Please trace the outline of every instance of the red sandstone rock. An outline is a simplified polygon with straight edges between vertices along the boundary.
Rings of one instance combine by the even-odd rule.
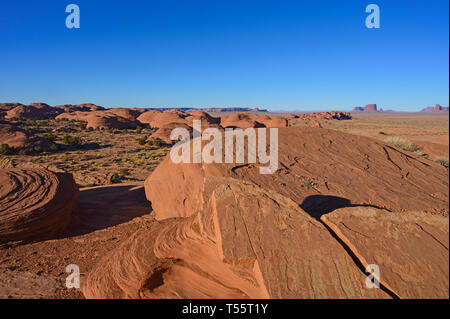
[[[13,169],[0,169],[0,242],[15,241],[19,241],[33,237],[47,237],[65,229],[72,220],[74,204],[78,195],[78,189],[71,175],[63,173],[54,173],[41,168],[25,169],[13,168]]]
[[[7,144],[8,146],[17,150],[39,146],[44,149],[50,146],[50,142],[47,140],[33,135],[16,126],[5,121],[0,121],[0,144]]]
[[[64,113],[57,116],[56,119],[63,119],[84,121],[87,122],[87,127],[98,128],[103,128],[107,129],[111,128],[122,129],[135,128],[138,124],[138,122],[129,118],[126,118],[116,114],[116,112],[109,112],[109,110],[100,110],[102,111],[82,112],[77,111],[69,113]]]
[[[351,250],[355,257],[366,267],[371,264],[378,265],[380,274],[378,280],[396,295],[401,298],[449,298],[449,221],[448,217],[421,212],[396,213],[370,207],[350,207],[336,210],[329,214],[322,216],[321,219]]]
[[[188,115],[185,113],[177,111],[168,111],[162,112],[158,110],[151,110],[141,114],[137,119],[140,123],[148,124],[152,127],[158,128],[163,126],[169,123],[186,123],[185,119]]]
[[[38,119],[53,118],[57,115],[62,112],[61,110],[50,106],[44,103],[34,103],[29,105],[20,105],[6,112],[5,118],[8,119],[15,118]]]
[[[437,288],[433,296],[448,296],[448,260],[448,244],[444,240],[448,235],[448,170],[429,160],[408,153],[377,140],[330,130],[304,127],[278,128],[279,150],[278,169],[274,174],[260,175],[259,164],[248,163],[230,164],[174,164],[168,156],[145,181],[146,196],[151,202],[154,216],[159,222],[137,233],[101,260],[88,276],[83,290],[86,297],[93,298],[356,298],[427,297],[428,289]],[[370,206],[383,207],[393,212],[391,217],[371,218],[366,225],[360,225],[371,213],[364,212],[350,228],[367,235],[367,231],[380,227],[381,232],[373,235],[376,240],[367,242],[365,237],[353,239],[348,230],[333,232],[328,221],[335,221],[332,214],[326,219],[328,213],[337,209],[352,206]],[[365,285],[366,273],[354,259],[353,253],[346,242],[354,244],[360,251],[357,256],[377,257],[383,272],[391,271],[392,275],[385,274],[384,289],[368,289]],[[396,281],[407,266],[397,265],[396,256],[421,270],[429,262],[440,284],[426,283],[433,274],[421,276],[419,280],[408,278],[402,283]],[[430,239],[425,239],[426,231],[446,245],[447,253]],[[393,252],[389,252],[391,238],[397,234],[399,240]],[[430,251],[417,258],[411,245],[421,245],[418,252]],[[411,210],[427,211],[426,217],[415,218]],[[418,282],[425,288],[422,292],[412,285]],[[353,223],[354,217],[343,218],[344,223]],[[370,246],[380,250],[369,251]],[[397,216],[401,216],[404,220],[399,222]],[[375,246],[379,237],[380,246]],[[395,227],[402,227],[399,233]]]

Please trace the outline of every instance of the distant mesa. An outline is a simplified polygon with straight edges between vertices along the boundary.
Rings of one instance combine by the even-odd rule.
[[[377,105],[375,104],[368,104],[364,107],[356,107],[351,111],[354,112],[368,112],[366,113],[373,112],[383,112],[382,109],[380,110],[377,109]]]
[[[449,112],[449,107],[444,107],[439,104],[437,104],[433,107],[431,106],[423,109],[419,112],[435,112],[433,113],[442,112]]]

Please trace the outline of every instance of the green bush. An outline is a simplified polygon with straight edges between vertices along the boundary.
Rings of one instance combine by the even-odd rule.
[[[49,150],[52,151],[56,151],[60,150],[60,148],[58,144],[56,144],[54,143],[50,145]]]
[[[152,146],[159,147],[162,145],[162,141],[158,139],[152,139],[148,141],[148,145]]]
[[[145,145],[147,141],[147,136],[145,136],[139,139],[138,140],[139,145]]]
[[[122,178],[130,174],[128,169],[124,168],[122,168],[121,170],[120,168],[119,175],[121,178]]]
[[[120,182],[121,179],[118,173],[114,173],[111,177],[110,180],[112,183],[116,183]]]
[[[142,130],[143,129],[139,126],[137,126],[136,130],[136,134],[141,134]]]
[[[63,143],[67,145],[77,145],[82,144],[82,141],[80,137],[75,136],[65,135],[63,139]]]
[[[56,140],[56,136],[50,133],[44,133],[42,137],[50,141],[54,141]]]
[[[37,153],[41,153],[43,150],[44,149],[40,146],[34,146],[33,149],[33,151]]]

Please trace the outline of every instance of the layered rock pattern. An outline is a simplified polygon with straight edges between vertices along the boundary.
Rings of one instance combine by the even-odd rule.
[[[11,169],[0,169],[0,242],[19,241],[31,238],[36,236],[45,238],[65,229],[71,221],[74,213],[73,209],[78,195],[78,189],[71,175],[64,173],[54,173],[44,169],[34,168],[9,168]]]

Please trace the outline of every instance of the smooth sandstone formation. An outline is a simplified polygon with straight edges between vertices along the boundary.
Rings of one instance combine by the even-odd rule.
[[[252,184],[226,178],[219,181],[214,179],[206,181],[205,188],[213,191],[205,209],[188,218],[170,218],[153,224],[149,229],[141,230],[99,262],[90,273],[82,290],[87,298],[385,298],[390,297],[382,291],[365,289],[364,274],[358,269],[342,247],[335,241],[323,225],[313,219],[294,203],[285,197],[264,190]]]
[[[78,194],[78,188],[70,174],[62,173],[55,173],[42,169],[37,168],[29,169],[11,168],[11,169],[0,169],[0,242],[19,241],[36,236],[43,237],[47,237],[65,229],[72,220],[73,210]]]
[[[189,115],[185,113],[177,111],[168,111],[162,112],[158,110],[151,110],[141,114],[137,119],[141,123],[148,124],[152,127],[159,128],[166,124],[171,123],[185,123],[185,118]]]
[[[0,144],[6,144],[10,147],[19,150],[24,148],[28,148],[36,146],[40,146],[44,149],[48,147],[50,144],[48,140],[35,136],[16,126],[5,121],[0,121]]]
[[[420,278],[420,284],[428,285],[422,292],[409,286],[416,284],[414,280],[406,281],[402,289],[387,274],[381,289],[368,289],[365,282],[367,274],[356,257],[367,253],[366,260],[370,260],[370,252],[363,251],[359,255],[349,249],[348,238],[333,230],[325,218],[330,212],[355,206],[380,207],[407,216],[413,209],[441,218],[439,234],[423,220],[417,223],[436,236],[448,235],[448,170],[436,163],[372,139],[324,129],[301,127],[279,128],[279,151],[278,170],[273,174],[259,175],[259,164],[173,164],[168,156],[146,180],[145,189],[157,222],[150,229],[142,230],[102,259],[89,275],[84,286],[84,296],[91,298],[316,298],[378,298],[447,296],[449,291],[442,288],[448,281],[444,270],[436,274],[436,278],[443,281],[434,295],[427,294],[435,285],[426,278]],[[425,235],[421,228],[411,229],[408,221],[401,225],[407,231],[397,244],[405,252],[392,255],[392,263],[380,261],[381,268],[392,267],[392,273],[403,273],[405,266],[397,267],[395,256],[419,269],[431,262],[433,269],[448,269],[448,259],[436,257],[437,248],[428,241],[414,243],[422,251],[432,247],[434,252],[416,259],[413,246],[404,243],[411,238]],[[379,227],[389,235],[390,223],[395,226],[396,221],[372,218],[367,228]],[[380,238],[382,251],[389,249],[389,239]],[[390,252],[383,252],[382,257],[390,256]],[[354,243],[357,248],[362,240]]]
[[[98,110],[100,111],[82,112],[78,111],[69,113],[63,113],[57,116],[56,119],[62,119],[83,121],[87,122],[87,127],[97,128],[102,129],[108,129],[112,128],[119,129],[130,129],[138,127],[138,122],[133,119],[133,112],[126,112],[122,115],[128,116],[126,117],[119,115],[123,112],[116,110],[111,111],[107,110]]]
[[[369,264],[378,264],[380,273],[379,281],[387,286],[401,298],[449,298],[449,218],[422,212],[409,212],[401,214],[369,207],[352,207],[339,209],[321,217],[322,221],[330,227],[348,246],[366,268]]]
[[[33,103],[29,105],[20,105],[13,108],[6,112],[5,118],[8,119],[16,118],[37,119],[53,118],[62,112],[62,110],[52,107],[44,103]]]

